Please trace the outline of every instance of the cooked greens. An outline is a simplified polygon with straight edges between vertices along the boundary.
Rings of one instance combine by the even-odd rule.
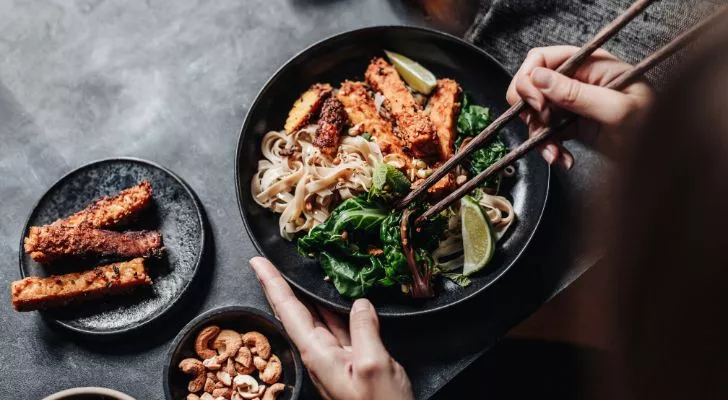
[[[340,294],[352,298],[361,297],[374,287],[388,287],[396,285],[407,285],[413,283],[412,274],[402,242],[401,230],[403,213],[390,210],[378,201],[369,200],[361,196],[344,201],[336,208],[325,222],[313,228],[309,233],[298,240],[299,252],[310,257],[318,257],[325,272]],[[447,222],[445,217],[437,217],[412,232],[411,241],[416,248],[415,257],[418,265],[431,266],[432,262],[429,252],[436,248],[440,238],[444,234]],[[416,205],[416,211],[419,215],[424,208]]]
[[[477,105],[471,104],[467,96],[463,96],[462,110],[458,119],[458,137],[455,144],[458,149],[466,138],[476,136],[492,122],[490,109]],[[488,146],[474,151],[467,159],[466,166],[470,175],[473,176],[477,175],[501,158],[507,154],[507,150],[501,139],[496,139]],[[490,187],[497,187],[499,179],[497,176],[486,181],[485,186]]]
[[[482,106],[471,104],[468,97],[464,94],[461,107],[461,112],[458,118],[457,127],[460,135],[469,136],[476,136],[492,122],[490,109]]]

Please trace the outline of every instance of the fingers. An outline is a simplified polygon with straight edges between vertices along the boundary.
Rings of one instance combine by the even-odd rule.
[[[574,164],[574,158],[571,152],[563,146],[560,146],[560,156],[558,162],[561,167],[566,170],[570,170]]]
[[[346,348],[351,346],[351,339],[346,324],[340,315],[337,314],[322,306],[317,306],[317,309],[323,321],[342,347]]]
[[[261,284],[271,306],[279,317],[286,330],[293,341],[300,347],[299,343],[305,343],[309,334],[314,328],[314,317],[305,305],[298,300],[288,284],[273,265],[267,259],[260,257],[256,257],[250,260],[250,265],[255,272]]]
[[[300,352],[306,366],[313,371],[322,371],[330,369],[335,360],[335,351],[342,351],[338,346],[338,341],[310,309],[295,297],[294,293],[275,267],[266,258],[256,257],[250,260],[250,265],[255,272],[261,284],[271,306],[279,317],[285,329]]]
[[[561,144],[554,140],[549,140],[539,147],[539,151],[546,162],[550,165],[557,164],[568,171],[574,164],[574,159],[572,154]],[[529,129],[529,137],[532,137],[540,133],[546,125],[540,119],[538,115],[534,115],[534,111],[528,111],[524,117]]]
[[[372,304],[367,299],[357,299],[352,307],[350,318],[350,331],[354,361],[354,368],[355,372],[365,375],[370,375],[376,373],[385,367],[389,361],[390,357],[381,340],[379,333],[379,322]]]
[[[592,119],[607,125],[618,125],[624,122],[632,111],[636,108],[633,99],[626,94],[602,87],[588,84],[572,79],[548,69],[539,67],[533,70],[530,77],[531,84],[537,89],[548,102],[586,118]]]
[[[531,50],[516,74],[509,87],[507,94],[507,99],[510,104],[514,104],[523,98],[531,107],[541,113],[545,106],[545,99],[538,89],[534,87],[529,78],[533,70],[539,67],[542,67],[554,70],[560,66],[580,49],[574,46],[551,46],[553,47],[536,48]],[[616,58],[605,50],[599,49],[590,56],[589,60],[583,64],[582,69],[587,71],[589,75],[595,79],[599,77],[593,73],[594,70],[593,65],[599,65],[604,61],[617,62]],[[607,70],[608,69],[597,69],[598,71]]]

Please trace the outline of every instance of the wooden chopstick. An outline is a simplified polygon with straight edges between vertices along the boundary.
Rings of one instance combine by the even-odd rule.
[[[575,121],[577,117],[572,115],[561,120],[558,124],[538,130],[535,134],[488,168],[456,190],[451,193],[435,205],[422,214],[414,223],[419,224],[428,218],[439,213],[453,203],[469,193],[487,179],[529,152]],[[643,76],[648,71],[696,39],[704,32],[728,16],[728,6],[724,6],[708,18],[686,31],[658,50],[647,57],[631,69],[624,72],[606,86],[607,88],[620,91],[625,89],[635,80]]]
[[[525,111],[530,106],[522,100],[512,106],[466,145],[460,148],[458,152],[437,169],[421,184],[395,205],[395,208],[400,209],[407,207],[410,203],[442,178],[474,151],[484,146],[508,123]],[[556,71],[567,76],[573,75],[586,59],[642,12],[656,0],[638,0],[628,9],[604,28],[592,39],[560,66]]]

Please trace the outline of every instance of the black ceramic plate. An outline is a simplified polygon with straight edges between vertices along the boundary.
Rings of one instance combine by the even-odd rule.
[[[453,36],[426,29],[410,27],[374,27],[344,33],[315,44],[293,58],[274,74],[258,95],[249,112],[243,125],[237,151],[236,172],[239,206],[248,231],[258,250],[276,264],[288,281],[307,294],[339,311],[348,311],[351,301],[340,296],[331,284],[323,280],[324,275],[317,262],[297,254],[295,244],[283,240],[278,233],[278,216],[256,204],[251,198],[250,183],[257,168],[261,138],[267,131],[282,129],[287,113],[295,100],[307,87],[316,82],[328,82],[337,86],[346,79],[361,79],[370,59],[375,56],[384,56],[383,49],[395,51],[416,60],[439,77],[448,77],[457,80],[474,103],[489,106],[497,116],[509,107],[504,99],[511,77],[499,63],[483,51]],[[424,301],[414,301],[395,290],[370,296],[381,316],[399,316],[414,315],[443,309],[458,303],[484,290],[506,272],[518,259],[527,246],[539,225],[548,195],[550,170],[537,154],[530,154],[516,163],[517,175],[501,190],[513,200],[518,219],[505,239],[500,242],[494,258],[487,269],[473,277],[473,284],[466,288],[459,287],[446,280],[438,280],[436,286],[437,297]],[[500,134],[510,149],[525,139],[528,133],[521,122],[513,122]]]
[[[188,394],[187,387],[190,377],[182,373],[177,367],[183,359],[191,357],[199,359],[194,350],[194,342],[197,335],[202,329],[210,325],[216,325],[223,329],[231,329],[240,332],[258,331],[269,339],[273,354],[277,355],[281,361],[283,372],[281,380],[286,386],[285,392],[277,397],[278,400],[293,400],[298,398],[301,390],[304,368],[298,351],[278,321],[266,313],[249,307],[235,306],[225,306],[204,313],[193,320],[183,328],[173,341],[165,360],[163,375],[165,395],[167,399],[183,399]]]
[[[177,302],[188,289],[199,268],[204,247],[205,235],[203,210],[195,195],[186,183],[170,171],[153,163],[136,159],[123,158],[97,161],[81,167],[64,176],[47,191],[35,206],[27,221],[22,237],[27,235],[30,226],[47,224],[80,210],[97,198],[108,195],[113,195],[146,179],[150,181],[153,189],[153,205],[128,229],[152,229],[161,231],[166,255],[158,260],[148,260],[147,269],[153,281],[151,288],[143,288],[126,294],[75,304],[65,308],[41,312],[44,318],[72,331],[95,336],[108,336],[120,334],[141,328],[164,314]],[[35,262],[23,250],[23,241],[21,237],[20,252],[20,270],[22,277],[51,275],[70,270],[87,269],[96,265],[91,265],[44,266]]]

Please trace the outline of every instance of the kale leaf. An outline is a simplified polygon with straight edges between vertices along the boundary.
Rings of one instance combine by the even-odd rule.
[[[362,297],[366,294],[367,290],[374,286],[375,282],[380,278],[376,267],[370,264],[363,267],[343,257],[338,257],[328,252],[324,251],[319,254],[320,263],[326,274],[334,285],[338,292],[344,296],[352,298]]]
[[[455,144],[456,150],[461,146],[465,138],[476,136],[492,122],[490,109],[480,106],[471,104],[467,96],[464,96],[463,101],[462,110],[458,119],[458,137]],[[507,154],[507,150],[501,139],[495,139],[488,146],[473,152],[468,158],[465,164],[471,177],[477,175],[501,158]],[[486,181],[485,187],[497,187],[500,179],[499,177],[494,177]]]
[[[458,118],[457,126],[459,134],[465,136],[476,136],[492,122],[490,109],[482,106],[470,104],[469,100],[467,96],[463,96],[463,100],[461,108],[461,112]]]
[[[391,213],[376,201],[370,201],[362,197],[357,197],[345,201],[335,208],[327,220],[313,228],[309,233],[298,240],[299,253],[318,258],[324,271],[341,295],[351,298],[362,297],[375,286],[387,287],[406,282],[408,278],[406,260],[399,244],[399,230],[397,213]],[[397,225],[386,227],[394,229],[388,242],[393,251],[372,255],[368,254],[368,249],[375,246],[379,249],[388,244],[382,244],[381,235],[384,229],[385,223]],[[395,250],[398,245],[401,251]]]

